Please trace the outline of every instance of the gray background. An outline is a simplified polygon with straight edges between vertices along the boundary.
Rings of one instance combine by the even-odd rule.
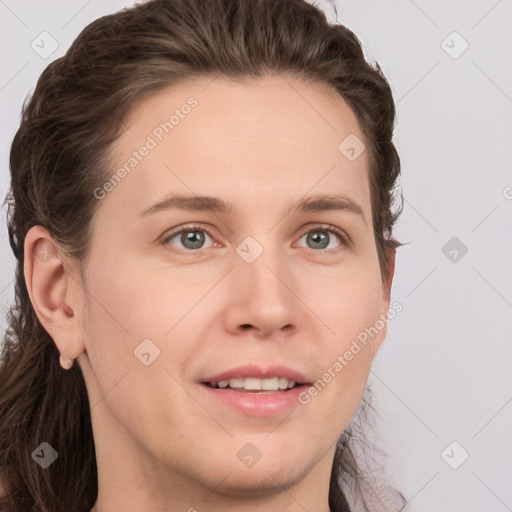
[[[382,462],[391,480],[406,494],[414,511],[500,512],[512,509],[512,443],[511,439],[512,407],[512,343],[512,239],[510,230],[512,217],[511,131],[512,111],[512,1],[506,0],[437,2],[404,0],[388,1],[338,0],[339,20],[353,30],[362,42],[368,59],[378,61],[392,86],[398,110],[396,142],[403,164],[402,188],[406,204],[395,237],[411,244],[399,250],[392,299],[403,304],[403,311],[389,323],[388,336],[374,363],[370,379],[378,413],[374,433],[389,456]],[[3,200],[9,184],[8,157],[10,143],[18,125],[22,102],[47,64],[62,55],[83,27],[98,17],[132,4],[121,0],[56,2],[0,0],[1,48],[0,98],[2,129],[0,144],[0,195]],[[4,208],[0,233],[0,305],[4,314],[13,297],[14,258],[8,243]],[[43,59],[30,46],[46,30],[60,45],[53,55]],[[0,335],[6,328],[3,313],[0,319]]]

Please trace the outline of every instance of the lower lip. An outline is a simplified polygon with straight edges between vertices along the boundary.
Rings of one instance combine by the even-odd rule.
[[[212,397],[220,401],[249,416],[262,416],[264,417],[280,415],[299,404],[298,395],[309,387],[307,385],[300,385],[286,391],[282,391],[273,393],[251,393],[238,391],[228,388],[214,388],[204,384],[199,385]]]

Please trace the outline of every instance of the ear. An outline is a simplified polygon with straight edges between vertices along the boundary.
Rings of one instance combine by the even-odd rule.
[[[389,310],[389,305],[391,293],[391,289],[395,270],[396,248],[394,247],[386,247],[387,267],[387,279],[383,283],[384,295],[388,303],[388,308]]]
[[[53,240],[47,229],[39,225],[31,228],[25,237],[24,250],[24,275],[29,297],[39,320],[45,329],[54,341],[61,355],[61,361],[68,362],[69,368],[73,360],[79,356],[85,349],[80,321],[82,289],[80,276],[74,276],[65,259],[59,252],[58,246]]]
[[[387,269],[387,278],[382,282],[383,294],[383,301],[386,317],[390,307],[391,288],[394,275],[395,266],[396,248],[394,247],[386,247]],[[387,332],[387,324],[374,343],[374,356],[376,355],[384,340]]]

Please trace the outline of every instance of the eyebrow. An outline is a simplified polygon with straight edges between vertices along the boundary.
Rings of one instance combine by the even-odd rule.
[[[161,201],[139,212],[140,216],[145,217],[163,211],[178,209],[189,211],[202,211],[222,214],[233,213],[234,209],[233,204],[222,199],[210,196],[198,196],[178,195],[174,194],[166,197]],[[295,212],[345,211],[360,216],[366,225],[366,220],[362,208],[352,200],[344,196],[336,195],[314,195],[302,199],[291,209]]]

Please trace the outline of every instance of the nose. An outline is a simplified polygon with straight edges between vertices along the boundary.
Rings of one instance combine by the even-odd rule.
[[[230,274],[228,311],[225,317],[226,329],[233,334],[241,334],[254,336],[261,338],[289,336],[300,327],[302,303],[294,292],[295,277],[286,265],[285,256],[266,248],[259,257],[250,263],[237,255],[235,259],[234,268]]]

